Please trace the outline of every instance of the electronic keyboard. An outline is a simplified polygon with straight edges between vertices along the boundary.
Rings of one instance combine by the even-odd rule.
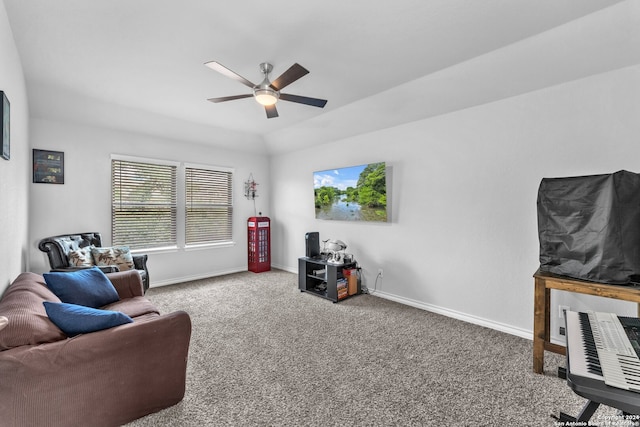
[[[562,422],[584,422],[586,426],[597,408],[602,404],[621,410],[626,420],[640,420],[640,399],[640,362],[637,357],[640,352],[640,318],[619,317],[614,314],[604,313],[581,313],[566,311],[565,318],[567,345],[566,350],[567,358],[566,375],[567,383],[575,393],[588,399],[578,416],[571,416],[562,412],[557,419]]]
[[[571,374],[603,381],[606,385],[640,393],[640,359],[637,354],[640,350],[640,346],[638,342],[640,334],[640,319],[616,316],[615,314],[594,312],[582,313],[566,311],[567,348],[570,348],[568,364]]]

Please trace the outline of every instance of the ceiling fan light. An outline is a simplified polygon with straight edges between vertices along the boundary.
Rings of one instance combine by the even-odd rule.
[[[256,89],[254,92],[254,96],[257,102],[262,105],[267,106],[274,105],[278,100],[278,93],[270,89]]]

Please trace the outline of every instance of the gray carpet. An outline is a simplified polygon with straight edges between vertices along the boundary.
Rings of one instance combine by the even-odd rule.
[[[130,423],[131,427],[168,425],[175,426],[348,426],[352,425],[381,426],[511,426],[549,426],[558,425],[550,415],[562,411],[576,416],[583,403],[555,373],[558,365],[564,365],[563,357],[546,352],[545,375],[532,374],[532,341],[402,305],[370,295],[360,295],[335,304],[315,296],[298,292],[296,275],[278,270],[259,274],[247,272],[149,290],[147,295],[164,313],[181,309],[191,314],[193,328],[188,365],[186,394],[182,403]],[[600,408],[592,420],[609,426],[616,412],[609,408]]]

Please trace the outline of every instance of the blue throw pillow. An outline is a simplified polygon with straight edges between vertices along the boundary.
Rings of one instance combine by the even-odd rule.
[[[119,296],[116,290],[105,274],[99,268],[95,267],[94,268],[79,270],[72,272],[54,272],[42,274],[48,287],[62,302],[81,305],[89,307],[98,308],[119,300]]]
[[[64,303],[57,303],[45,301],[43,303],[48,316],[53,323],[64,332],[67,336],[72,337],[81,334],[93,332],[132,322],[134,321],[128,316],[120,312],[107,310],[101,310],[80,305]]]

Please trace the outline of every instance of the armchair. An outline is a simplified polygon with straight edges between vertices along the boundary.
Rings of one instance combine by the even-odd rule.
[[[81,233],[53,236],[45,238],[39,241],[38,248],[47,254],[51,270],[57,272],[68,272],[91,267],[91,265],[79,265],[76,258],[78,254],[82,249],[91,247],[102,248],[101,233],[93,232]],[[132,267],[140,273],[145,293],[149,286],[149,277],[147,265],[148,256],[145,254],[132,255],[134,267]],[[111,273],[121,271],[117,265],[97,265],[104,273]]]

